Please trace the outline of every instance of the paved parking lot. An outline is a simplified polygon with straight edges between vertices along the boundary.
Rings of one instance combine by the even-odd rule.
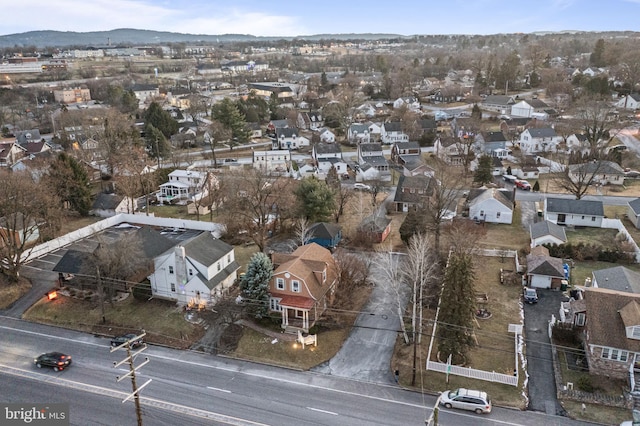
[[[527,362],[529,397],[529,410],[545,412],[550,415],[557,415],[562,414],[563,410],[556,397],[556,390],[550,341],[548,334],[548,322],[553,314],[557,319],[561,301],[565,298],[563,292],[542,289],[538,289],[538,304],[524,305],[524,322]]]

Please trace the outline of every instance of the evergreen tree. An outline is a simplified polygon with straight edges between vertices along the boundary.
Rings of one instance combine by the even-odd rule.
[[[474,182],[481,184],[489,183],[493,181],[492,168],[492,158],[486,155],[480,157],[478,166],[474,174]]]
[[[268,312],[269,296],[269,282],[273,274],[273,266],[267,255],[262,252],[257,252],[252,257],[247,267],[247,271],[240,281],[240,287],[242,295],[246,302],[250,313],[256,318],[259,319],[267,316]]]
[[[537,192],[539,192],[540,188],[539,181],[536,180],[536,181],[533,186],[532,189],[532,191]]]
[[[212,106],[212,115],[213,119],[219,121],[226,128],[231,131],[232,137],[232,144],[234,140],[241,143],[248,141],[250,134],[248,129],[247,129],[245,117],[236,103],[229,98],[225,98]]]
[[[595,44],[594,49],[590,56],[590,64],[596,67],[604,67],[607,65],[606,62],[604,52],[605,54],[605,44],[604,39],[598,39]]]
[[[54,191],[61,201],[68,203],[70,208],[83,216],[88,216],[92,203],[92,196],[90,183],[86,169],[74,158],[63,152],[59,154],[55,161],[50,165],[48,173],[50,182]]]
[[[438,343],[438,348],[441,360],[445,360],[452,354],[452,362],[458,363],[464,360],[468,351],[474,345],[473,334],[473,321],[476,307],[475,302],[474,279],[473,261],[470,253],[458,252],[452,252],[445,273],[441,297],[437,331]]]
[[[153,125],[148,123],[145,127],[145,138],[147,149],[151,157],[156,158],[162,158],[167,157],[171,150],[168,142],[163,133]]]
[[[480,120],[482,119],[482,111],[480,107],[476,104],[475,103],[472,109],[471,116],[471,117],[475,119]]]
[[[145,111],[144,116],[145,126],[152,125],[156,128],[161,131],[163,135],[167,138],[177,133],[179,126],[178,122],[174,119],[171,116],[168,112],[163,110],[161,106],[156,102],[152,102],[148,109]]]
[[[425,212],[420,209],[410,209],[400,227],[399,232],[402,240],[407,246],[411,237],[417,234],[424,234],[427,230],[427,224],[425,218]]]
[[[317,222],[326,221],[331,215],[335,208],[334,193],[327,183],[314,177],[310,177],[302,180],[294,192],[299,203],[302,216],[311,222]]]

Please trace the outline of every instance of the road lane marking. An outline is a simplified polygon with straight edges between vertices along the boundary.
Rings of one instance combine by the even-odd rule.
[[[221,392],[228,393],[233,393],[230,390],[217,388],[213,387],[207,386],[207,389],[209,389]]]
[[[307,409],[318,412],[332,415],[337,416],[338,416],[338,413],[333,412],[324,410],[311,407],[306,407]]]

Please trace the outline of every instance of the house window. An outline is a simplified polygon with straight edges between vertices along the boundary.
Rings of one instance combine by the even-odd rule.
[[[585,324],[586,317],[585,313],[578,313],[576,317],[576,325],[579,326],[584,326]]]
[[[273,311],[281,312],[282,311],[282,307],[280,305],[281,298],[271,298],[270,301],[270,310]]]
[[[609,348],[603,348],[602,351],[601,357],[604,358],[608,359],[610,355],[610,351]]]
[[[496,212],[496,218],[500,218],[500,216],[501,212]]]
[[[592,217],[592,221],[595,222],[596,221],[596,217],[594,217],[596,216]]]
[[[220,271],[221,269],[221,265],[219,261],[217,264],[217,270]]]
[[[192,276],[193,275],[193,271],[190,267],[189,271],[189,275]]]
[[[291,290],[294,292],[300,292],[300,282],[295,280],[294,279],[291,283]]]
[[[295,317],[298,318],[303,318],[303,314],[304,315],[302,310],[296,310],[295,313]]]
[[[624,351],[621,351],[620,354],[619,360],[622,362],[626,362],[628,359],[628,352]]]
[[[484,212],[482,209],[480,212],[480,216],[484,216]]]
[[[231,254],[228,254],[227,257],[227,262],[229,262],[230,264],[231,260]]]
[[[276,278],[276,288],[279,290],[284,290],[285,288],[285,284],[284,279],[280,278]]]
[[[584,220],[585,218],[585,216],[582,216],[581,219]]]
[[[175,283],[171,283],[171,291],[173,292],[177,291],[175,289]]]
[[[631,338],[640,340],[640,327],[636,326],[635,325],[632,329],[632,331]]]
[[[173,266],[169,266],[168,268],[169,270],[169,274],[173,274],[174,273],[174,269]]]

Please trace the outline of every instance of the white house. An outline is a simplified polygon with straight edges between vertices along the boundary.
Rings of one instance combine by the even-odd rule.
[[[409,142],[409,136],[402,131],[401,122],[386,122],[382,125],[381,132],[381,139],[383,144],[392,144],[398,142]]]
[[[509,190],[490,188],[480,188],[471,190],[468,195],[467,200],[469,211],[469,217],[477,221],[495,223],[502,223],[511,224],[513,215],[513,192]]]
[[[293,128],[276,128],[276,138],[272,142],[272,147],[274,150],[279,149],[298,149],[301,147],[309,146],[310,142],[306,137],[300,136],[298,130]]]
[[[574,226],[601,227],[604,216],[604,209],[602,201],[597,201],[555,198],[546,198],[544,202],[544,219],[560,225]]]
[[[546,244],[551,244],[560,245],[566,243],[567,239],[564,227],[561,226],[549,221],[544,220],[530,225],[530,229],[531,247],[540,246]]]
[[[627,203],[627,214],[628,218],[633,224],[636,228],[640,228],[640,197],[635,199]]]
[[[591,180],[593,184],[608,185],[623,185],[625,177],[624,170],[617,163],[610,161],[592,161],[586,163],[569,165],[569,177],[573,182],[577,183],[581,181],[585,182]]]
[[[632,93],[621,98],[615,103],[615,107],[622,109],[635,110],[640,108],[640,93]]]
[[[531,128],[523,131],[520,136],[519,144],[523,153],[528,154],[540,152],[555,152],[558,144],[564,139],[556,133],[554,129],[550,127],[545,128]]]
[[[160,192],[157,196],[158,201],[163,202],[171,202],[175,200],[182,201],[192,201],[200,199],[204,197],[208,194],[209,185],[214,185],[215,177],[207,172],[203,172],[192,170],[176,169],[168,175],[169,182],[160,185]]]
[[[354,123],[350,125],[347,132],[347,136],[348,140],[351,144],[370,143],[371,139],[370,140],[369,126],[365,124]]]
[[[110,217],[122,213],[134,213],[136,207],[130,197],[127,197],[113,193],[106,193],[102,192],[97,194],[95,199],[89,212],[92,215],[100,217]]]
[[[236,260],[233,246],[227,244],[216,238],[209,232],[203,232],[197,236],[173,248],[154,258],[154,273],[148,277],[151,283],[152,293],[154,297],[175,301],[180,305],[208,306],[214,304],[217,298],[225,293],[235,282],[240,266]]]
[[[324,127],[318,130],[319,133],[320,141],[324,142],[333,143],[337,140],[335,134],[328,128]]]
[[[578,153],[576,152],[586,153],[589,149],[589,143],[588,139],[586,135],[582,133],[574,133],[567,137],[566,142],[566,147],[568,152],[573,152]]]
[[[268,172],[279,172],[277,173],[285,172],[289,169],[291,162],[291,152],[288,150],[266,150],[264,151],[253,151],[253,167]]]
[[[550,108],[547,104],[542,101],[538,99],[531,99],[527,100],[523,100],[511,106],[511,115],[515,117],[525,117],[530,118],[534,117],[534,113],[543,114],[549,115],[544,111]]]

